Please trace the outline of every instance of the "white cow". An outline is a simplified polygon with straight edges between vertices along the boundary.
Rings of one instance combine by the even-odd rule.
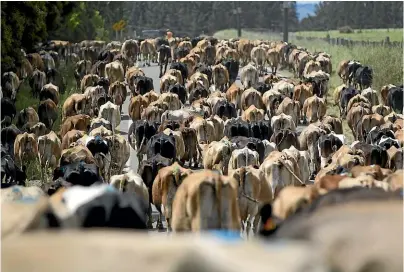
[[[115,133],[115,128],[120,124],[121,120],[120,112],[119,110],[119,106],[112,103],[112,102],[109,101],[100,107],[99,116],[101,118],[103,118],[107,120],[111,123],[113,133]]]

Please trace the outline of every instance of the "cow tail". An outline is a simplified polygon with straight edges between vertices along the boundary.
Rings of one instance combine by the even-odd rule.
[[[239,185],[241,190],[244,196],[245,194],[246,196],[245,189],[245,183],[246,169],[245,167],[241,167],[240,170],[239,174],[240,178],[240,182]]]
[[[120,191],[125,192],[126,192],[127,189],[128,179],[127,175],[124,175],[124,179],[120,182]]]
[[[178,166],[173,170],[174,181],[177,186],[181,185],[179,184],[180,180],[180,176],[181,172]]]

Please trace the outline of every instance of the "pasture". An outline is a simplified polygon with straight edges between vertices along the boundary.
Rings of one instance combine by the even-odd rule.
[[[318,52],[322,51],[331,55],[333,71],[330,78],[329,85],[329,90],[327,99],[328,103],[327,108],[327,114],[332,114],[339,117],[339,111],[337,106],[334,106],[334,101],[332,95],[335,88],[343,83],[335,71],[340,61],[352,59],[359,60],[362,64],[372,66],[374,75],[372,88],[380,92],[381,87],[388,84],[396,84],[401,85],[403,82],[403,53],[402,48],[365,47],[358,47],[348,48],[340,46],[334,46],[322,41],[311,41],[301,40],[297,41],[293,39],[293,33],[290,38],[291,42],[307,49],[311,52]],[[243,31],[242,32],[242,38],[251,39],[259,39],[270,40],[283,39],[278,33]],[[224,39],[237,38],[237,30],[233,29],[219,31],[214,34],[215,37]],[[353,142],[354,138],[351,131],[348,126],[346,120],[343,120],[343,126],[345,134],[349,143]]]
[[[360,30],[358,29],[354,29],[354,33],[340,33],[339,30],[321,31],[305,31],[293,32],[291,36],[295,35],[305,37],[324,38],[328,35],[330,35],[330,38],[341,38],[350,39],[356,41],[379,41],[383,40],[388,36],[390,39],[390,41],[399,41],[397,42],[403,41],[403,29],[396,29],[364,29]]]

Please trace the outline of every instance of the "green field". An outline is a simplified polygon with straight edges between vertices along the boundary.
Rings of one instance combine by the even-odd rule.
[[[337,106],[333,106],[334,103],[332,95],[335,88],[343,83],[335,72],[339,62],[342,60],[347,60],[352,59],[359,60],[362,64],[372,66],[374,76],[372,89],[380,90],[383,85],[392,84],[403,84],[403,48],[365,47],[359,46],[350,48],[339,46],[334,46],[322,41],[304,41],[306,40],[297,41],[293,40],[293,36],[291,36],[291,42],[306,48],[311,52],[315,52],[324,51],[331,54],[333,72],[330,79],[328,96],[327,97],[328,104],[327,109],[327,113],[339,116],[339,111]],[[257,33],[246,31],[242,31],[242,38],[250,39],[281,40],[281,36],[271,33]],[[221,31],[214,34],[215,37],[222,38],[237,38],[237,31],[231,29]],[[347,137],[348,144],[352,142],[354,138],[345,120],[343,120],[344,133]]]
[[[380,41],[384,40],[388,36],[390,39],[390,41],[403,41],[403,29],[367,29],[361,30],[355,29],[354,32],[349,34],[345,33],[341,33],[337,30],[325,31],[309,31],[295,32],[291,34],[306,37],[314,37],[325,38],[329,34],[331,38],[344,38],[353,40],[358,41]]]

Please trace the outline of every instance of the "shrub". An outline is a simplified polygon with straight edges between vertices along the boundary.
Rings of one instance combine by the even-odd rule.
[[[354,30],[349,26],[344,26],[342,27],[341,27],[337,30],[339,30],[339,33],[349,34],[354,33]]]

